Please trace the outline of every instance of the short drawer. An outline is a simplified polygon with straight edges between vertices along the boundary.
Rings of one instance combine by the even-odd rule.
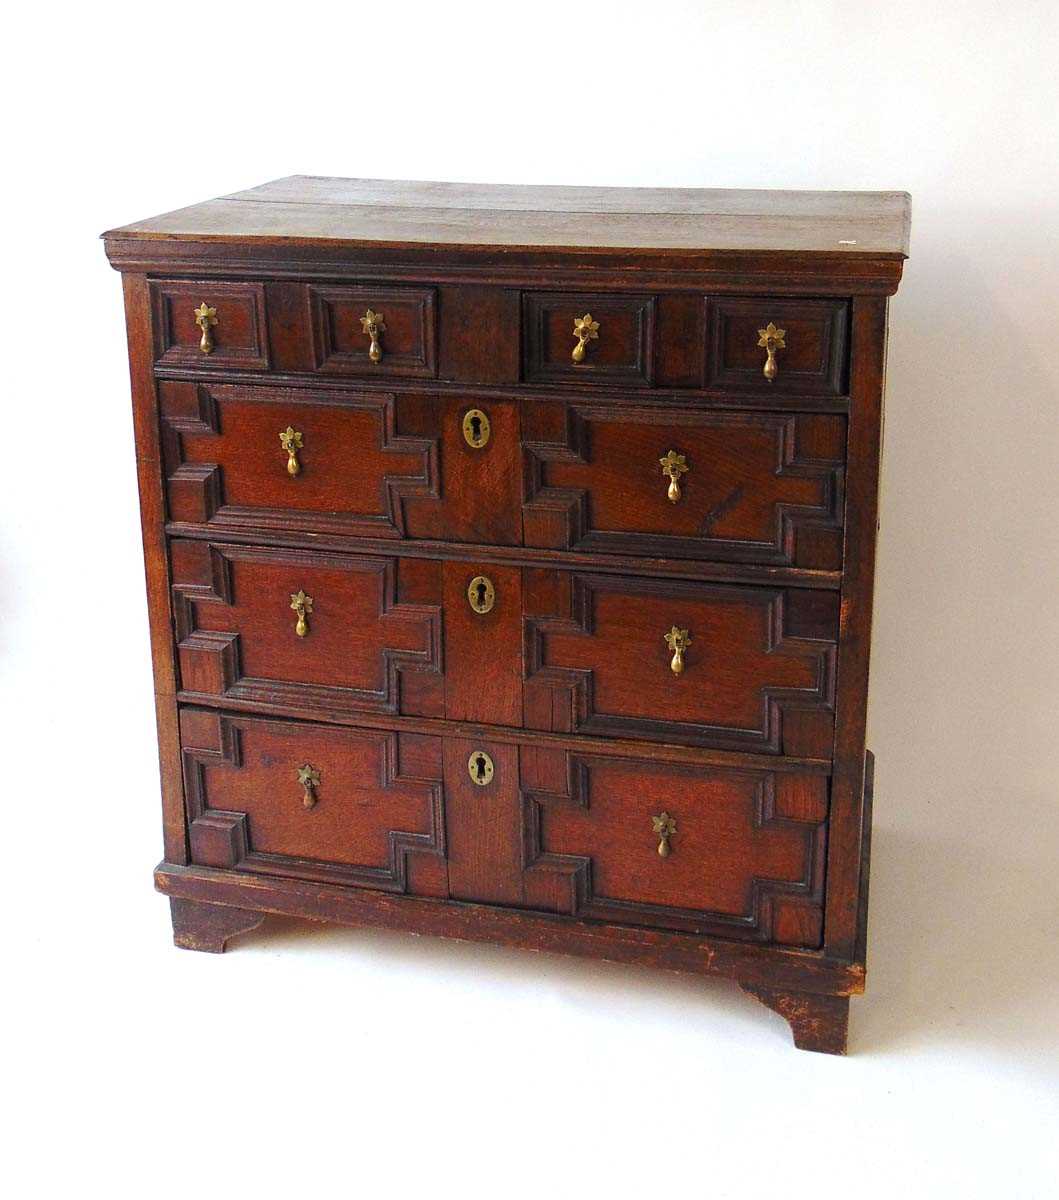
[[[526,891],[531,903],[553,903],[558,911],[582,918],[765,941],[812,948],[820,945],[829,779],[824,774],[697,767],[650,759],[562,751],[544,747],[522,755],[521,786]]]
[[[522,320],[523,376],[528,382],[630,386],[649,386],[653,380],[655,305],[653,296],[575,293],[527,293],[523,295]]]
[[[527,494],[524,509],[524,536],[527,545],[645,556],[761,563],[834,570],[841,569],[841,522],[846,423],[840,415],[748,412],[526,400],[523,407],[523,433],[527,463]]]
[[[407,733],[321,726],[305,722],[285,722],[186,708],[179,714],[191,861],[205,866],[300,878],[388,891],[438,895],[445,894],[441,740]]]
[[[838,593],[810,590],[703,584],[534,569],[525,571],[525,724],[533,729],[651,739],[748,751],[827,759],[831,756],[834,731],[833,701],[838,613]]]
[[[303,716],[321,715],[342,720],[365,712],[440,716],[441,608],[434,603],[436,564],[379,557],[340,555],[176,539],[170,547],[181,696],[185,699],[272,709]]]
[[[269,368],[269,356],[265,288],[260,282],[161,280],[151,282],[155,360],[166,366],[264,370]]]
[[[437,375],[436,333],[436,289],[430,288],[342,285],[327,286],[314,284],[307,287],[314,368],[322,373],[376,378],[395,377],[432,378]]]
[[[711,297],[707,299],[705,384],[708,388],[788,394],[833,396],[844,395],[848,389],[848,304],[846,300],[757,297],[733,298]]]

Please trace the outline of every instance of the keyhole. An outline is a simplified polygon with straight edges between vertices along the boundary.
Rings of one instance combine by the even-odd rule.
[[[484,751],[474,751],[468,761],[468,770],[470,778],[475,785],[484,787],[491,782],[494,774],[494,763],[490,756]]]
[[[484,447],[489,440],[491,431],[490,421],[486,413],[478,409],[471,409],[466,412],[462,420],[462,430],[465,441],[471,448],[480,449]]]
[[[495,588],[487,576],[477,576],[470,581],[467,590],[468,601],[473,610],[481,615],[491,612],[495,602]]]

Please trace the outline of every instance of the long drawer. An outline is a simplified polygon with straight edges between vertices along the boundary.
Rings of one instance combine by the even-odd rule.
[[[545,747],[527,741],[502,743],[267,719],[185,707],[180,716],[192,862],[207,866],[551,912],[578,919],[641,925],[809,947],[819,945],[829,780],[825,774],[699,766],[657,755],[650,758]]]
[[[721,409],[561,399],[461,398],[441,395],[224,385],[165,380],[160,389],[170,520],[213,529],[316,533],[358,537],[427,539],[836,570],[840,569],[846,418],[838,413],[734,412]]]
[[[170,545],[182,696],[188,700],[343,721],[367,712],[432,717],[570,733],[638,738],[824,760],[832,755],[838,596],[830,591],[707,584],[474,562],[343,554],[177,539]]]

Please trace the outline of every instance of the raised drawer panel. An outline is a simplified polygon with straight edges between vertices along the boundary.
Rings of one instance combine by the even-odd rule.
[[[180,727],[192,862],[197,864],[398,892],[445,896],[447,892],[444,865],[444,813],[440,739],[382,730],[359,730],[252,718],[193,709],[182,709]]]
[[[526,401],[522,417],[526,460],[525,544],[645,556],[768,563],[831,570],[841,568],[841,510],[846,421],[838,415],[755,413]]]
[[[401,288],[366,286],[327,286],[309,285],[308,292],[315,369],[322,372],[378,378],[393,377],[433,378],[437,373],[436,336],[436,294],[433,288]]]
[[[298,713],[344,718],[367,712],[443,715],[440,607],[434,601],[439,585],[437,564],[363,556],[340,556],[300,550],[282,550],[177,540],[171,546],[175,617],[182,691],[185,697],[273,707]],[[301,611],[293,606],[301,596]]]
[[[526,649],[525,722],[528,727],[554,731],[665,740],[750,751],[813,757],[830,756],[834,732],[833,702],[838,612],[837,594],[799,589],[749,588],[529,569],[525,573]]]
[[[745,298],[711,297],[707,301],[707,344],[705,385],[710,388],[783,394],[834,396],[844,395],[847,390],[847,331],[850,305],[844,300],[757,297]],[[775,369],[770,378],[766,368]]]
[[[649,386],[653,381],[655,302],[652,296],[573,293],[526,293],[523,297],[523,342],[524,376],[528,382],[571,384],[608,384],[612,386]],[[584,337],[579,337],[578,328],[584,328]]]
[[[269,363],[265,293],[262,283],[217,281],[159,280],[150,284],[155,357],[160,365],[183,368],[267,370]]]
[[[315,533],[374,538],[427,538],[495,544],[518,544],[521,539],[521,481],[518,407],[512,401],[468,401],[455,397],[292,388],[245,387],[165,380],[159,384],[169,516],[173,522],[209,526],[218,532],[250,530]],[[469,443],[464,427],[480,432]]]
[[[573,916],[813,947],[820,944],[828,786],[826,775],[681,766],[661,761],[523,747],[521,779],[527,897]]]
[[[401,537],[404,532],[403,498],[437,496],[437,454],[434,440],[397,433],[395,396],[387,394],[337,393],[297,389],[254,388],[162,381],[159,391],[165,446],[169,514],[172,520],[231,529],[294,530],[374,537]]]

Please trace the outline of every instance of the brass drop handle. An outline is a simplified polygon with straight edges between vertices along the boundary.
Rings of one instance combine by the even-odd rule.
[[[578,341],[572,352],[572,359],[575,364],[579,364],[584,361],[586,353],[586,343],[590,340],[598,340],[599,322],[593,320],[590,313],[586,313],[583,317],[575,318],[573,332]]]
[[[279,438],[282,447],[288,455],[288,460],[286,465],[287,473],[293,477],[300,473],[301,467],[297,457],[297,452],[303,448],[303,434],[289,425],[286,430],[279,432]]]
[[[689,471],[685,456],[671,450],[659,460],[663,475],[669,478],[669,484],[667,492],[668,499],[675,504],[680,500],[682,493],[679,481],[680,477]]]
[[[382,358],[382,350],[380,336],[386,329],[381,311],[377,313],[369,308],[364,316],[360,318],[363,330],[370,340],[368,355],[369,359],[372,363],[379,363]]]
[[[308,809],[314,807],[318,799],[316,792],[321,780],[320,772],[310,764],[307,763],[297,769],[297,780],[303,791],[302,805]]]
[[[210,329],[218,324],[217,310],[204,301],[194,311],[196,325],[201,329],[201,337],[198,349],[204,354],[210,354],[214,348],[214,342]]]
[[[652,816],[653,831],[658,837],[657,853],[662,858],[668,858],[671,852],[670,839],[677,830],[677,821],[664,810],[661,814]]]
[[[767,381],[772,382],[777,374],[776,350],[786,348],[785,343],[786,330],[777,328],[774,323],[770,321],[765,328],[758,330],[759,336],[758,346],[766,350],[766,359],[763,369],[763,373]]]
[[[313,612],[313,598],[305,593],[302,589],[297,593],[291,594],[291,602],[290,607],[295,613],[297,618],[295,628],[296,636],[305,637],[309,631],[306,617]]]
[[[673,626],[671,630],[663,636],[672,653],[670,665],[672,671],[676,676],[683,673],[685,666],[684,654],[692,639],[687,629],[683,629]]]

